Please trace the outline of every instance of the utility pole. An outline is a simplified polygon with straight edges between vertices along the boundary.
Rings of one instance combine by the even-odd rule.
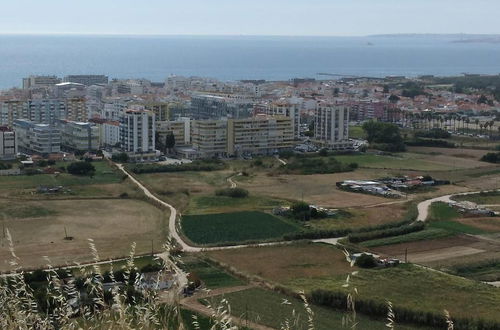
[[[407,257],[408,255],[408,248],[406,248],[405,251],[405,263],[409,262],[408,261]]]
[[[151,240],[151,256],[155,255],[154,254],[153,241],[153,239],[151,239]]]
[[[68,239],[67,230],[66,231],[66,226],[64,226],[65,235],[65,239]]]

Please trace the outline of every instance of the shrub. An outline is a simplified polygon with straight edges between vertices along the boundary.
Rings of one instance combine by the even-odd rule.
[[[12,167],[12,165],[8,163],[1,163],[0,161],[0,170],[4,170],[11,169]]]
[[[48,165],[52,166],[56,164],[55,160],[48,160],[47,163]]]
[[[68,173],[75,175],[86,175],[93,176],[95,173],[95,168],[90,162],[80,161],[79,162],[75,162],[68,165],[67,169]]]
[[[385,229],[378,230],[366,232],[349,234],[348,236],[348,240],[353,243],[357,243],[370,240],[387,237],[397,236],[407,234],[409,233],[423,230],[425,227],[425,223],[421,222],[416,222],[418,223],[413,223],[408,225],[404,225],[400,227]]]
[[[440,128],[433,128],[433,129],[426,131],[418,131],[414,133],[415,137],[429,138],[442,139],[450,138],[451,134],[447,131]]]
[[[370,255],[363,253],[362,255],[357,258],[356,257],[355,265],[362,268],[373,268],[377,266],[377,262],[375,258],[371,255]]]
[[[416,139],[409,141],[405,141],[406,145],[411,146],[421,146],[434,147],[451,148],[455,148],[456,146],[454,143],[442,140],[436,139],[426,139],[416,138]]]
[[[481,158],[480,160],[485,162],[496,163],[500,163],[500,152],[496,152],[498,153],[488,153]]]
[[[129,196],[127,192],[124,192],[120,194],[119,197],[125,199],[129,198]]]
[[[127,163],[129,161],[129,157],[126,153],[122,152],[123,153],[113,154],[112,157],[112,161],[120,163]]]
[[[235,187],[237,188],[228,188],[220,189],[216,190],[215,194],[218,196],[225,196],[235,198],[246,198],[249,194],[249,193],[246,189]]]
[[[46,167],[48,164],[46,160],[39,160],[38,162],[37,160],[36,166],[41,167]]]

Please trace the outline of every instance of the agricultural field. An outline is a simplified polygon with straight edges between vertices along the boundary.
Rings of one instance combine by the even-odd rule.
[[[197,195],[192,197],[189,206],[189,208],[185,214],[195,215],[196,214],[219,213],[227,213],[247,210],[264,211],[269,211],[278,206],[284,206],[289,204],[288,201],[251,195],[244,198],[235,198],[226,196],[204,195]]]
[[[301,227],[291,222],[287,222],[269,214],[261,212],[251,211],[244,212],[194,215],[183,215],[181,222],[182,231],[189,240],[196,244],[204,245],[211,244],[221,244],[280,239],[285,234],[298,231]]]
[[[493,192],[483,192],[478,194],[464,195],[454,196],[453,199],[459,201],[468,201],[473,202],[477,204],[484,205],[500,205],[500,191],[495,191]]]
[[[132,241],[137,243],[136,254],[143,254],[150,253],[152,248],[156,251],[161,251],[161,246],[167,236],[167,227],[166,221],[168,214],[143,201],[126,199],[90,199],[88,200],[60,200],[30,201],[0,200],[0,210],[2,226],[9,230],[12,237],[16,254],[19,258],[20,265],[27,268],[33,268],[48,265],[43,256],[48,256],[52,265],[57,266],[92,261],[88,242],[89,237],[93,239],[102,259],[124,257],[129,254]],[[0,270],[5,271],[9,269],[8,260],[10,260],[7,238],[4,234],[0,240]],[[65,239],[66,235],[73,239]]]
[[[182,267],[195,278],[201,280],[204,285],[204,287],[211,290],[214,289],[244,285],[245,283],[241,280],[233,276],[216,266],[204,260],[193,255],[186,255],[182,257],[183,263]]]
[[[330,246],[309,244],[298,244],[289,246],[239,249],[232,251],[217,251],[207,252],[208,256],[232,267],[250,276],[254,275],[295,290],[305,290],[322,289],[336,291],[352,290],[357,289],[360,298],[382,301],[390,300],[396,306],[438,313],[447,308],[452,315],[465,316],[479,316],[487,319],[500,320],[500,316],[496,311],[496,307],[500,302],[500,290],[487,285],[408,264],[392,268],[376,269],[371,270],[351,268],[344,258],[342,251]],[[357,275],[351,275],[349,288],[343,288],[348,274],[358,270]],[[400,248],[399,254],[404,253],[404,248]],[[409,258],[415,253],[409,251]]]
[[[396,222],[402,220],[407,212],[408,207],[407,203],[394,203],[396,204],[382,205],[373,207],[353,208],[346,208],[339,212],[337,216],[323,219],[314,219],[307,222],[306,226],[313,229],[340,229],[355,228],[379,225],[392,222]]]
[[[320,279],[298,278],[291,282],[290,286],[297,289],[302,288],[308,290],[316,288],[335,291],[345,291],[357,289],[359,298],[370,299],[381,301],[389,300],[396,306],[408,308],[419,311],[439,313],[445,309],[449,311],[452,316],[465,317],[480,317],[485,319],[499,321],[500,317],[496,307],[500,302],[500,289],[489,285],[447,274],[430,270],[411,264],[404,264],[397,267],[370,270],[366,269],[360,270],[358,274],[350,277],[350,287],[342,288],[346,278],[340,276],[335,278],[327,277]]]
[[[296,322],[294,329],[307,330],[308,326],[307,322],[308,316],[302,301],[284,295],[279,293],[257,288],[253,288],[242,291],[240,291],[210,298],[206,303],[217,306],[223,298],[230,303],[232,315],[248,321],[279,329],[287,319],[290,323]],[[341,311],[312,305],[314,329],[323,330],[339,329],[344,328],[343,318],[348,314]],[[357,313],[356,322],[356,329],[365,330],[387,329],[384,320],[380,320],[369,318]],[[425,329],[398,324],[397,329]],[[295,316],[292,315],[295,310]]]
[[[341,275],[345,276],[357,268],[351,268],[342,251],[332,246],[319,244],[296,243],[280,246],[258,247],[251,247],[233,250],[223,250],[206,252],[207,256],[221,263],[232,267],[245,274],[258,276],[263,278],[272,282],[286,284],[291,280],[298,277],[303,278],[320,278]]]

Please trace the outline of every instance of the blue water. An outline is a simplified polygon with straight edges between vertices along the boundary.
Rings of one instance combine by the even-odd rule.
[[[285,80],[295,77],[318,77],[315,73],[324,72],[378,77],[389,75],[400,75],[413,76],[425,74],[444,75],[456,75],[464,72],[473,73],[500,74],[500,44],[474,43],[453,43],[453,37],[399,37],[395,38],[383,37],[222,37],[131,36],[2,36],[0,38],[0,88],[20,86],[22,77],[32,74],[55,74],[61,77],[68,74],[105,74],[112,78],[145,78],[155,81],[163,81],[169,74],[211,77],[226,80],[252,79]]]

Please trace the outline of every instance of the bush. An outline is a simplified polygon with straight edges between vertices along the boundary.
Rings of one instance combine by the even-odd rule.
[[[421,222],[418,222],[407,225],[404,225],[400,227],[365,232],[349,234],[348,236],[348,240],[353,243],[357,243],[361,242],[380,238],[396,236],[403,235],[414,232],[423,230],[425,227],[425,223]]]
[[[56,164],[55,160],[48,160],[47,163],[48,165],[52,166]]]
[[[41,167],[46,167],[48,164],[46,160],[40,160],[36,162],[36,166]]]
[[[141,268],[140,271],[141,273],[145,273],[158,272],[162,270],[164,268],[158,263],[149,263]]]
[[[307,175],[310,174],[324,174],[335,173],[348,172],[352,171],[357,168],[357,164],[353,163],[349,164],[345,164],[337,160],[333,157],[317,157],[297,156],[287,163],[287,164],[280,167],[279,171],[283,173],[288,174],[294,173]]]
[[[95,173],[95,168],[90,162],[80,161],[79,162],[75,162],[68,165],[67,169],[68,173],[72,174],[73,175],[88,175],[92,177]]]
[[[235,198],[246,198],[249,194],[249,193],[246,189],[235,187],[237,188],[228,188],[220,189],[216,190],[215,194],[218,196],[225,196]]]
[[[416,138],[416,139],[404,142],[409,146],[421,146],[434,147],[451,148],[455,148],[456,146],[454,143],[442,140],[434,139],[426,139]]]
[[[429,138],[442,139],[450,138],[451,134],[447,131],[440,128],[433,128],[433,129],[426,131],[418,131],[414,133],[415,137]]]
[[[480,160],[485,162],[494,163],[500,163],[500,152],[496,152],[498,153],[488,153],[481,158]]]
[[[129,157],[126,153],[122,152],[123,153],[113,154],[112,157],[112,161],[120,163],[127,163],[129,161]]]
[[[318,156],[324,157],[328,156],[328,149],[324,148],[320,150],[318,154],[320,155]]]
[[[12,167],[12,165],[8,163],[1,163],[0,161],[0,170],[4,170],[11,169]]]
[[[355,265],[361,268],[373,268],[377,266],[377,262],[375,258],[371,255],[370,255],[363,253],[362,255],[355,259]]]

